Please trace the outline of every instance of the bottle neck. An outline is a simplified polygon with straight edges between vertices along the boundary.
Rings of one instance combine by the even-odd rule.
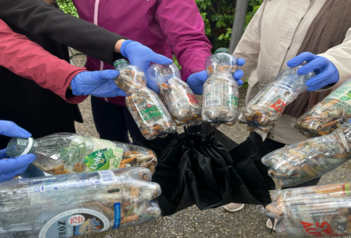
[[[34,153],[36,148],[38,144],[39,143],[32,138],[12,138],[8,144],[6,152],[7,155],[11,157],[15,158],[19,156],[28,154],[33,153]]]
[[[116,60],[113,64],[115,69],[119,71],[121,71],[129,65],[130,65],[126,60],[122,59],[118,60]]]

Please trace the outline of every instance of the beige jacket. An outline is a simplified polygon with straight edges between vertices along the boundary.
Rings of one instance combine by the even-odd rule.
[[[322,7],[326,0],[265,0],[249,24],[233,54],[236,57],[245,58],[246,64],[241,68],[244,72],[244,79],[248,79],[249,86],[246,98],[246,104],[266,85],[273,82],[280,70],[286,66],[287,61],[296,56],[311,23]],[[341,85],[342,83],[351,78],[351,27],[346,35],[342,44],[330,49],[326,52],[319,55],[329,59],[337,67],[340,77],[340,81],[332,88],[334,89]],[[259,133],[263,139],[268,138],[282,143],[289,144],[301,141],[307,139],[298,133],[294,126],[297,119],[287,115],[282,115],[278,122],[276,127],[268,134]]]

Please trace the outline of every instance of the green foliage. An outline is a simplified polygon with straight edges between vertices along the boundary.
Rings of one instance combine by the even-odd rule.
[[[61,10],[63,10],[66,14],[70,14],[70,15],[78,17],[78,14],[76,9],[72,1],[73,0],[57,0],[57,2]]]
[[[232,27],[235,14],[235,0],[195,0],[200,11],[202,17],[205,23],[205,32],[207,36],[211,42],[213,46],[213,50],[222,47],[228,47],[230,42],[231,36]],[[248,24],[259,7],[262,3],[263,0],[250,0],[245,23],[245,29]]]

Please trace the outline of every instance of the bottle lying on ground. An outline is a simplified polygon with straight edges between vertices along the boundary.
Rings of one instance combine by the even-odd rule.
[[[160,91],[159,96],[174,120],[178,126],[189,126],[198,125],[202,123],[201,116],[201,106],[193,92],[187,84],[181,80],[180,74],[177,66],[173,64],[168,66],[163,66],[158,64],[154,64],[149,68],[148,73],[149,79],[159,86]]]
[[[161,214],[158,206],[153,200],[161,194],[160,185],[151,182],[151,172],[145,168],[124,168],[126,169],[107,170],[95,172],[63,175],[28,179],[12,180],[1,184],[0,191],[0,237],[7,238],[29,237],[52,238],[71,237],[137,225],[154,220]]]
[[[22,155],[32,153],[38,157],[32,163],[41,170],[53,175],[93,171],[129,167],[146,167],[153,173],[157,164],[157,158],[153,151],[143,147],[100,139],[69,133],[57,133],[37,139],[30,138],[26,139],[20,138],[12,138],[8,145],[6,152],[8,156],[15,157]]]
[[[309,138],[318,136],[323,135],[328,135],[343,124],[347,122],[351,119],[351,80],[348,80],[328,96],[322,101],[314,106],[314,107],[299,118],[294,127],[302,134]]]
[[[334,169],[351,158],[351,124],[347,123],[342,126],[329,135],[314,138],[301,142],[289,145],[268,154],[262,158],[262,163],[269,167],[270,167],[269,174],[275,181],[278,187],[294,186],[320,176]]]
[[[126,93],[126,105],[141,132],[146,139],[151,140],[155,139],[159,136],[161,137],[165,136],[169,133],[174,133],[176,129],[176,124],[155,92],[147,88],[143,71],[139,68],[135,66],[131,66],[126,60],[116,60],[114,63],[114,68],[120,72],[119,77],[115,81],[118,87]]]
[[[272,198],[272,203],[266,206],[265,211],[266,215],[272,218],[278,219],[275,229],[278,233],[288,237],[326,237],[347,236],[351,235],[351,182],[343,183],[296,188],[277,191],[273,191]]]
[[[235,123],[238,116],[238,85],[236,81],[233,77],[233,75],[237,68],[236,64],[237,60],[234,56],[230,55],[227,49],[223,48],[219,48],[214,52],[216,53],[208,58],[205,63],[205,67],[208,74],[208,78],[203,87],[202,119],[203,121],[212,123],[210,124],[216,127],[222,124],[229,126],[233,126]]]
[[[316,74],[312,73],[302,75],[298,75],[297,72],[302,66],[292,68],[286,67],[280,72],[274,82],[267,85],[251,100],[247,106],[241,113],[239,117],[239,123],[246,124],[249,131],[254,131],[257,129],[265,133],[267,133],[274,128],[277,122],[286,106],[296,99],[298,95],[307,90],[306,82]]]

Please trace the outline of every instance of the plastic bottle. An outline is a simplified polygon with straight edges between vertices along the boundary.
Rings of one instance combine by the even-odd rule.
[[[351,235],[351,195],[350,191],[351,185],[350,181],[342,183],[304,187],[291,189],[287,189],[279,191],[273,191],[271,196],[272,202],[265,207],[265,214],[270,217],[278,220],[275,228],[276,232],[287,237],[332,237],[347,236]]]
[[[271,169],[267,172],[274,180],[278,188],[281,187],[294,186],[320,176],[334,169],[351,158],[351,123],[346,123],[329,135],[314,138],[301,142],[289,145],[274,151],[268,154],[262,158],[262,163]]]
[[[190,126],[197,125],[201,124],[201,106],[193,92],[187,84],[181,80],[180,74],[178,69],[176,65],[172,64],[173,65],[163,66],[158,64],[154,64],[148,69],[148,74],[149,78],[153,81],[153,83],[158,85],[160,90],[159,95],[162,101],[170,113],[172,117],[178,126]]]
[[[351,80],[348,80],[340,86],[333,92],[307,112],[299,118],[295,125],[295,127],[300,133],[309,138],[317,136],[330,134],[332,132],[343,124],[347,122],[351,119]]]
[[[53,175],[93,171],[119,168],[140,166],[149,168],[154,173],[157,162],[157,158],[153,151],[143,147],[100,139],[69,133],[58,133],[36,139],[31,138],[27,139],[19,138],[12,138],[9,143],[6,151],[7,155],[15,158],[21,155],[32,153],[38,157],[32,163],[43,171]]]
[[[212,126],[219,126],[220,124],[224,124],[228,126],[232,126],[235,124],[238,114],[238,85],[233,77],[233,73],[238,69],[236,64],[237,60],[234,56],[230,55],[227,49],[223,48],[220,48],[215,51],[215,54],[211,56],[206,60],[205,65],[208,74],[208,78],[203,87],[202,121],[210,122]]]
[[[146,139],[151,140],[155,139],[159,136],[164,138],[169,133],[174,133],[176,130],[176,125],[168,112],[156,93],[155,93],[146,86],[145,76],[143,71],[136,66],[129,65],[129,63],[125,60],[116,60],[114,63],[114,68],[120,72],[119,77],[115,81],[118,87],[124,91],[127,94],[126,99],[126,105],[141,132]]]
[[[298,69],[303,66],[298,66],[292,68],[288,67],[284,68],[278,75],[274,82],[271,83],[266,86],[251,100],[247,106],[241,113],[239,117],[239,123],[246,124],[249,131],[254,131],[257,129],[263,132],[268,133],[276,124],[286,106],[296,99],[298,95],[307,90],[305,83],[315,75],[313,72],[308,74],[302,75],[297,74]]]
[[[36,237],[43,238],[54,238],[71,237],[136,225],[156,219],[160,214],[160,210],[157,204],[152,200],[159,196],[161,192],[158,184],[151,182],[151,172],[145,168],[125,168],[127,169],[107,170],[103,171],[26,179],[13,180],[2,183],[0,187],[0,238]]]

